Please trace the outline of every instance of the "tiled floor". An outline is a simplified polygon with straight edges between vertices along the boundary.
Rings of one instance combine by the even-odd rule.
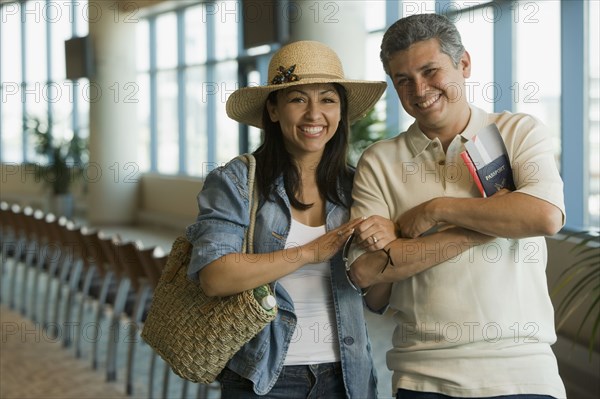
[[[8,307],[11,281],[7,278],[17,264],[17,287],[21,287],[23,264],[3,259],[0,282],[0,324],[1,330],[0,355],[0,399],[38,399],[88,398],[92,399],[145,398],[150,397],[148,381],[151,349],[141,341],[138,333],[135,340],[136,352],[135,376],[133,396],[126,396],[124,378],[128,344],[127,332],[131,325],[125,320],[120,324],[117,363],[117,381],[108,383],[105,379],[106,351],[108,344],[109,314],[105,314],[100,324],[92,329],[95,304],[89,300],[82,324],[87,327],[82,331],[98,331],[97,339],[89,334],[82,333],[82,357],[76,359],[74,349],[62,347],[62,329],[57,339],[39,323],[31,322],[29,311],[26,318],[17,311],[22,308],[19,295],[15,296],[15,310]],[[391,335],[392,324],[389,318],[366,313],[379,380],[380,398],[389,398],[391,376],[385,365],[385,354]],[[140,229],[133,227],[109,227],[102,228],[107,234],[119,234],[122,239],[130,241],[141,241],[145,247],[159,246],[168,252],[171,242],[179,233],[150,228]],[[159,358],[155,367],[155,379],[152,397],[173,398],[198,398],[203,392],[201,387],[193,383],[186,384],[176,375],[169,373],[168,391],[162,392],[164,364]],[[38,315],[42,313],[44,293],[47,281],[43,275],[39,283],[40,290],[37,303]],[[91,366],[92,343],[98,339],[99,363],[95,371]],[[219,397],[218,389],[214,386],[208,392],[208,398],[215,399]],[[56,325],[66,326],[68,321],[61,319]]]
[[[126,395],[125,382],[125,371],[130,340],[127,334],[133,325],[126,319],[122,319],[118,331],[117,382],[106,382],[106,353],[108,345],[111,313],[109,308],[97,325],[94,318],[96,303],[90,300],[86,302],[81,335],[81,357],[77,359],[73,346],[67,348],[63,346],[63,338],[67,330],[74,331],[76,309],[82,297],[76,297],[72,308],[70,321],[64,319],[65,293],[63,289],[58,321],[54,319],[54,305],[50,306],[47,316],[51,326],[59,326],[57,331],[46,327],[40,322],[32,322],[32,314],[36,313],[39,321],[44,319],[44,300],[48,285],[47,276],[42,273],[38,282],[37,302],[32,306],[33,273],[29,274],[25,304],[20,294],[25,267],[23,263],[4,258],[0,252],[0,326],[1,330],[0,353],[0,399],[40,399],[87,398],[91,399],[146,398],[188,399],[204,397],[215,399],[219,397],[218,389],[213,385],[206,393],[198,384],[186,383],[167,369],[160,358],[156,358],[153,394],[150,395],[149,376],[152,351],[141,339],[138,332],[134,339],[136,351],[134,374],[133,395]],[[143,229],[112,227],[103,227],[102,230],[111,235],[118,233],[123,240],[142,240],[144,247],[161,246],[166,251],[172,240],[168,232],[157,233],[152,229]],[[98,369],[92,369],[92,350],[94,342],[98,342]],[[58,285],[55,278],[52,283],[48,303],[54,303]],[[163,391],[165,374],[168,378],[167,389]],[[16,282],[11,279],[16,266]],[[23,308],[27,309],[26,315],[20,314]],[[12,286],[16,287],[13,294]]]
[[[118,399],[127,397],[117,383],[105,383],[103,374],[93,370],[87,361],[75,358],[70,352],[62,348],[58,342],[37,325],[10,310],[4,305],[0,305],[0,323],[2,330],[2,339],[0,345],[0,398],[7,399],[35,398],[78,399],[90,398],[96,399],[105,398]]]

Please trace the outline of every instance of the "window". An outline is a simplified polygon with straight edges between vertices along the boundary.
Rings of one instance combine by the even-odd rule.
[[[237,89],[238,71],[238,44],[239,8],[235,1],[222,1],[214,4],[207,3],[191,5],[172,11],[150,16],[138,26],[138,45],[145,48],[138,51],[138,77],[147,87],[140,87],[149,94],[149,100],[140,102],[140,115],[143,128],[140,152],[147,159],[142,165],[145,169],[167,174],[184,174],[203,176],[211,169],[210,165],[224,163],[240,152],[238,125],[225,115],[225,102],[228,94]]]
[[[494,34],[493,30],[495,21],[494,8],[486,7],[475,10],[465,11],[448,17],[454,22],[461,36],[464,47],[471,57],[471,76],[465,82],[466,99],[471,103],[487,112],[493,112],[495,104],[503,94],[501,89],[494,80],[494,57],[493,50]]]
[[[384,17],[386,10],[386,0],[371,0],[365,6],[365,28],[367,32],[378,31],[382,31],[386,29],[385,22],[386,22]]]
[[[373,21],[366,24],[381,33],[399,18],[413,14],[437,12],[446,15],[455,22],[462,36],[464,45],[471,54],[473,63],[471,78],[467,80],[467,94],[471,102],[487,111],[497,112],[503,110],[532,114],[545,123],[555,148],[557,163],[568,166],[568,170],[562,170],[568,218],[566,227],[573,229],[591,228],[600,229],[600,91],[600,63],[598,53],[600,46],[597,19],[600,13],[599,2],[552,2],[530,1],[494,2],[486,1],[460,2],[442,1],[400,1],[386,3],[386,28]],[[391,97],[388,90],[386,117],[390,130],[404,131],[413,121]],[[567,100],[561,90],[561,80],[567,76],[576,82],[579,78],[586,81],[585,88],[570,89]],[[585,52],[577,51],[566,57],[560,43],[580,43],[584,41],[587,45]],[[582,122],[577,110],[585,109],[585,126],[573,132],[574,121],[560,119],[575,118]],[[582,133],[583,141],[562,142],[560,138]],[[373,36],[373,43],[368,45],[368,59],[379,45]],[[578,104],[572,112],[565,112],[565,106],[574,102]],[[587,13],[587,23],[580,17],[584,8]],[[370,14],[378,14],[377,5],[374,4]],[[579,68],[572,65],[583,65],[583,59],[589,63]],[[574,69],[565,73],[565,66]],[[564,16],[564,8],[570,11]],[[568,155],[567,163],[562,159]],[[561,26],[568,30],[561,32]],[[582,181],[576,180],[585,175]],[[587,71],[587,76],[580,72]]]
[[[562,45],[561,64],[561,102],[560,111],[562,119],[561,162],[561,170],[565,186],[565,201],[567,216],[565,228],[577,231],[591,229],[598,230],[598,180],[597,165],[594,161],[598,153],[597,139],[598,117],[598,93],[595,88],[597,84],[598,54],[598,30],[595,26],[598,16],[598,8],[591,2],[560,2],[561,20],[561,41]]]
[[[446,15],[451,21],[455,23],[460,33],[465,49],[470,53],[473,66],[471,76],[466,82],[466,96],[471,103],[489,112],[493,111],[495,102],[501,94],[494,82],[494,56],[493,52],[494,36],[494,24],[495,20],[494,7],[481,7],[486,1],[458,3],[454,2],[446,2],[424,1],[417,2],[399,1],[399,18],[419,13],[440,13]],[[398,104],[398,110],[393,109],[387,110],[389,118],[396,118],[399,122],[399,131],[405,131],[413,123],[414,119],[404,111],[402,107]],[[388,26],[396,20],[388,17]]]
[[[186,97],[186,109],[193,111],[187,113],[186,124],[186,134],[187,168],[189,174],[196,175],[203,175],[203,165],[208,161],[208,134],[206,120],[207,122],[207,97],[206,93],[207,89],[206,66],[198,66],[189,68],[186,75],[187,84]]]
[[[21,101],[22,61],[21,52],[21,41],[20,4],[15,4],[1,6],[0,11],[1,22],[0,27],[0,68],[1,96],[0,109],[1,113],[0,124],[1,153],[0,158],[3,162],[22,162],[24,153],[22,128],[23,124],[23,113]]]
[[[561,79],[560,64],[561,53],[560,42],[560,12],[560,2],[523,2],[513,6],[513,17],[515,32],[514,52],[515,56],[515,75],[513,84],[510,88],[510,94],[513,98],[514,111],[531,114],[539,119],[547,126],[549,135],[553,141],[559,163],[561,126],[560,113]]]
[[[203,166],[208,162],[208,146],[207,103],[207,69],[206,65],[207,59],[207,23],[197,23],[203,19],[203,7],[197,6],[188,9],[185,13],[185,46],[186,62],[190,65],[186,73],[186,96],[185,109],[189,111],[186,115],[186,147],[187,173],[200,176],[204,174]]]
[[[178,131],[179,127],[177,99],[179,89],[177,79],[178,54],[177,49],[178,38],[177,33],[177,17],[174,11],[157,16],[156,21],[156,93],[157,105],[156,109],[157,153],[157,168],[159,173],[174,174],[178,173],[179,157],[179,148]]]
[[[85,91],[90,89],[85,78],[73,83],[66,80],[64,41],[75,36],[85,36],[87,32],[87,22],[85,12],[86,0],[66,0],[61,2],[41,0],[30,0],[25,2],[13,2],[0,5],[0,91],[1,95],[0,110],[0,162],[36,162],[39,157],[35,152],[33,138],[27,136],[25,129],[28,119],[36,118],[45,123],[51,122],[53,136],[60,138],[73,136],[88,137],[89,99]]]
[[[138,124],[138,140],[139,144],[137,150],[138,154],[139,170],[146,171],[153,169],[151,165],[151,123],[150,119],[151,113],[150,90],[150,32],[148,20],[140,19],[137,26],[136,33],[136,60],[138,73],[137,80],[139,92],[137,108]]]
[[[142,168],[163,173],[204,176],[214,165],[224,163],[240,151],[239,126],[226,116],[224,105],[228,95],[238,88],[239,56],[245,56],[242,60],[249,84],[262,83],[270,54],[240,54],[240,6],[234,1],[182,3],[182,8],[150,16],[138,24],[139,38],[138,43],[140,98]],[[460,2],[424,0],[418,2],[373,0],[365,3],[366,54],[365,59],[365,79],[386,79],[379,61],[379,47],[384,30],[399,18],[417,13],[440,12],[455,22],[472,57],[472,75],[467,81],[467,95],[470,102],[489,112],[505,110],[532,114],[544,122],[555,147],[557,162],[565,156],[565,143],[561,142],[562,124],[570,124],[565,119],[561,82],[565,61],[561,46],[564,35],[560,28],[568,17],[562,15],[566,2],[515,1],[507,2],[476,1]],[[567,25],[573,31],[587,25],[587,55],[579,58],[588,60],[585,89],[570,94],[569,98],[581,97],[587,106],[585,141],[570,159],[585,160],[581,167],[589,171],[589,179],[565,191],[580,193],[576,199],[567,201],[567,208],[587,209],[583,224],[598,225],[600,217],[600,126],[599,104],[600,91],[598,27],[593,17],[599,15],[598,2],[584,2],[590,20],[586,25],[576,21]],[[392,91],[388,91],[377,107],[378,116],[384,117],[390,134],[405,130],[414,120],[404,112]],[[19,154],[20,136],[6,133],[7,126],[21,124],[19,101],[2,102],[2,144],[10,142]],[[3,56],[3,79],[20,71],[19,60],[9,66]],[[249,128],[248,144],[251,149],[258,145],[260,133],[257,129]],[[19,21],[9,21],[0,28],[14,30],[13,38],[19,38]],[[2,34],[3,49],[13,46]],[[571,174],[562,176],[567,182],[573,178]]]
[[[589,2],[588,19],[589,38],[588,43],[589,58],[588,74],[589,72],[588,83],[588,152],[587,156],[588,160],[589,176],[588,190],[589,194],[588,201],[589,223],[590,227],[596,230],[600,230],[600,50],[600,31],[597,21],[600,14],[600,3],[595,1]]]

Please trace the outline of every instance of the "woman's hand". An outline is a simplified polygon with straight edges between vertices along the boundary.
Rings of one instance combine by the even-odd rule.
[[[383,248],[397,238],[397,230],[395,224],[390,220],[381,216],[376,215],[365,218],[355,229],[355,243],[367,251],[371,252],[379,250]]]
[[[343,246],[349,237],[354,233],[355,229],[363,220],[362,218],[358,218],[344,224],[337,228],[328,232],[316,239],[308,243],[297,248],[300,252],[299,256],[301,256],[305,261],[305,263],[319,263],[327,261],[333,257]],[[289,253],[290,258],[296,258],[297,254]],[[285,251],[293,250],[295,248],[290,248]]]

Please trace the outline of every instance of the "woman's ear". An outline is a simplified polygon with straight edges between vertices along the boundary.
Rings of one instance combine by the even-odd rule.
[[[279,120],[278,112],[276,104],[273,104],[271,101],[267,100],[266,105],[270,118],[272,122],[278,122]]]

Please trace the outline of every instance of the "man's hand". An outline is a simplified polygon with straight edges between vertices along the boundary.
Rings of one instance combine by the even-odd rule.
[[[396,226],[392,221],[384,217],[376,215],[374,215],[367,218],[355,228],[355,235],[354,242],[365,250],[370,252],[382,249],[383,248],[398,237],[398,234]]]
[[[384,251],[377,251],[373,252],[368,252],[362,255],[358,259],[365,262],[355,262],[348,272],[351,279],[357,285],[362,288],[368,287],[379,282],[378,278],[382,278],[381,273],[387,262],[387,256]],[[364,261],[367,257],[368,257],[368,261]]]
[[[433,227],[438,223],[431,215],[430,209],[432,202],[436,200],[433,199],[416,206],[403,214],[398,220],[398,224],[400,232],[400,236],[404,238],[417,238]]]
[[[400,232],[400,236],[404,238],[415,238],[422,235],[440,222],[434,216],[434,207],[441,205],[446,198],[435,198],[416,206],[403,214],[398,220],[398,224]],[[494,198],[498,198],[509,194],[511,191],[507,189],[502,189],[491,196]]]

